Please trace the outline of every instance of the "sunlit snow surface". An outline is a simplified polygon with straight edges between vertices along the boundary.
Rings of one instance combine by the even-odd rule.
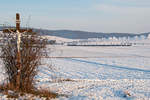
[[[43,66],[40,68],[39,79],[42,81],[38,83],[38,86],[49,89],[58,93],[70,96],[65,98],[61,98],[59,99],[84,100],[121,100],[149,100],[150,98],[150,46],[143,46],[121,47],[78,47],[56,46],[51,47],[53,52],[50,54],[49,52],[49,56],[58,57],[82,57],[80,58],[55,58],[47,60],[42,60],[49,64],[50,61],[54,67],[54,72],[50,71],[47,67]],[[66,79],[72,79],[72,81],[60,81]],[[126,92],[130,94],[132,96],[127,96]],[[53,78],[53,80],[50,79]]]
[[[150,100],[150,45],[146,45],[144,46],[119,47],[79,47],[57,46],[48,46],[50,49],[48,55],[54,57],[74,57],[72,58],[59,58],[45,59],[41,59],[44,65],[40,66],[38,75],[36,77],[37,81],[37,87],[47,89],[66,96],[59,97],[58,99],[63,100],[69,99],[70,100]],[[52,71],[48,66],[52,66]],[[1,78],[3,75],[1,73]]]

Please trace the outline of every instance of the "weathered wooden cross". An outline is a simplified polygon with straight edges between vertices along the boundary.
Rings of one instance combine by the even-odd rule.
[[[17,66],[18,70],[17,73],[17,81],[16,79],[17,83],[18,90],[20,88],[20,84],[21,70],[22,66],[21,65],[21,55],[20,48],[21,38],[21,34],[27,32],[32,32],[32,29],[21,29],[20,26],[20,17],[19,13],[16,13],[16,28],[8,28],[3,30],[3,33],[16,33],[17,37]]]

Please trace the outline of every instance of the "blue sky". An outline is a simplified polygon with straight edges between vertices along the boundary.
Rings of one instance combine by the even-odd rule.
[[[150,30],[150,0],[0,0],[0,24],[6,23],[12,25],[16,24],[15,23],[15,13],[18,12],[21,14],[22,26],[28,26],[38,28],[53,29],[51,30],[60,29],[83,30],[86,31],[107,32],[127,32],[134,33],[149,32]]]

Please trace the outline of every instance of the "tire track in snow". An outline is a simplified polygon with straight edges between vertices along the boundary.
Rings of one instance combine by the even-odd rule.
[[[64,59],[70,61],[68,60],[73,61],[74,61],[78,62],[91,64],[94,65],[99,65],[111,68],[122,69],[135,71],[139,71],[146,72],[150,73],[150,70],[147,70],[135,68],[131,68],[124,66],[120,66],[114,65],[104,64],[96,62],[84,60],[78,59],[68,58],[66,58]]]

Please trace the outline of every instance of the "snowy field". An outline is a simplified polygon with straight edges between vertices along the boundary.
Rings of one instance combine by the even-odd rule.
[[[44,65],[40,66],[38,76],[36,76],[37,81],[37,87],[47,89],[66,96],[59,97],[58,99],[63,100],[120,100],[150,100],[150,45],[140,46],[120,47],[89,47],[55,46],[48,46],[49,50],[49,56],[53,57],[57,57],[59,58],[41,59]],[[1,67],[1,81],[4,77],[3,70]],[[46,66],[52,66],[52,70],[49,68]]]
[[[142,46],[120,47],[78,47],[60,46],[56,46],[50,47],[48,48],[52,48],[52,53],[49,53],[49,56],[56,57],[68,57],[66,58],[55,58],[47,60],[43,60],[48,64],[51,63],[54,67],[54,71],[49,71],[46,67],[42,66],[38,77],[40,81],[38,84],[38,86],[49,89],[53,91],[62,94],[69,96],[66,98],[60,98],[58,99],[81,100],[150,100],[150,55],[149,50],[150,52],[150,46]]]

